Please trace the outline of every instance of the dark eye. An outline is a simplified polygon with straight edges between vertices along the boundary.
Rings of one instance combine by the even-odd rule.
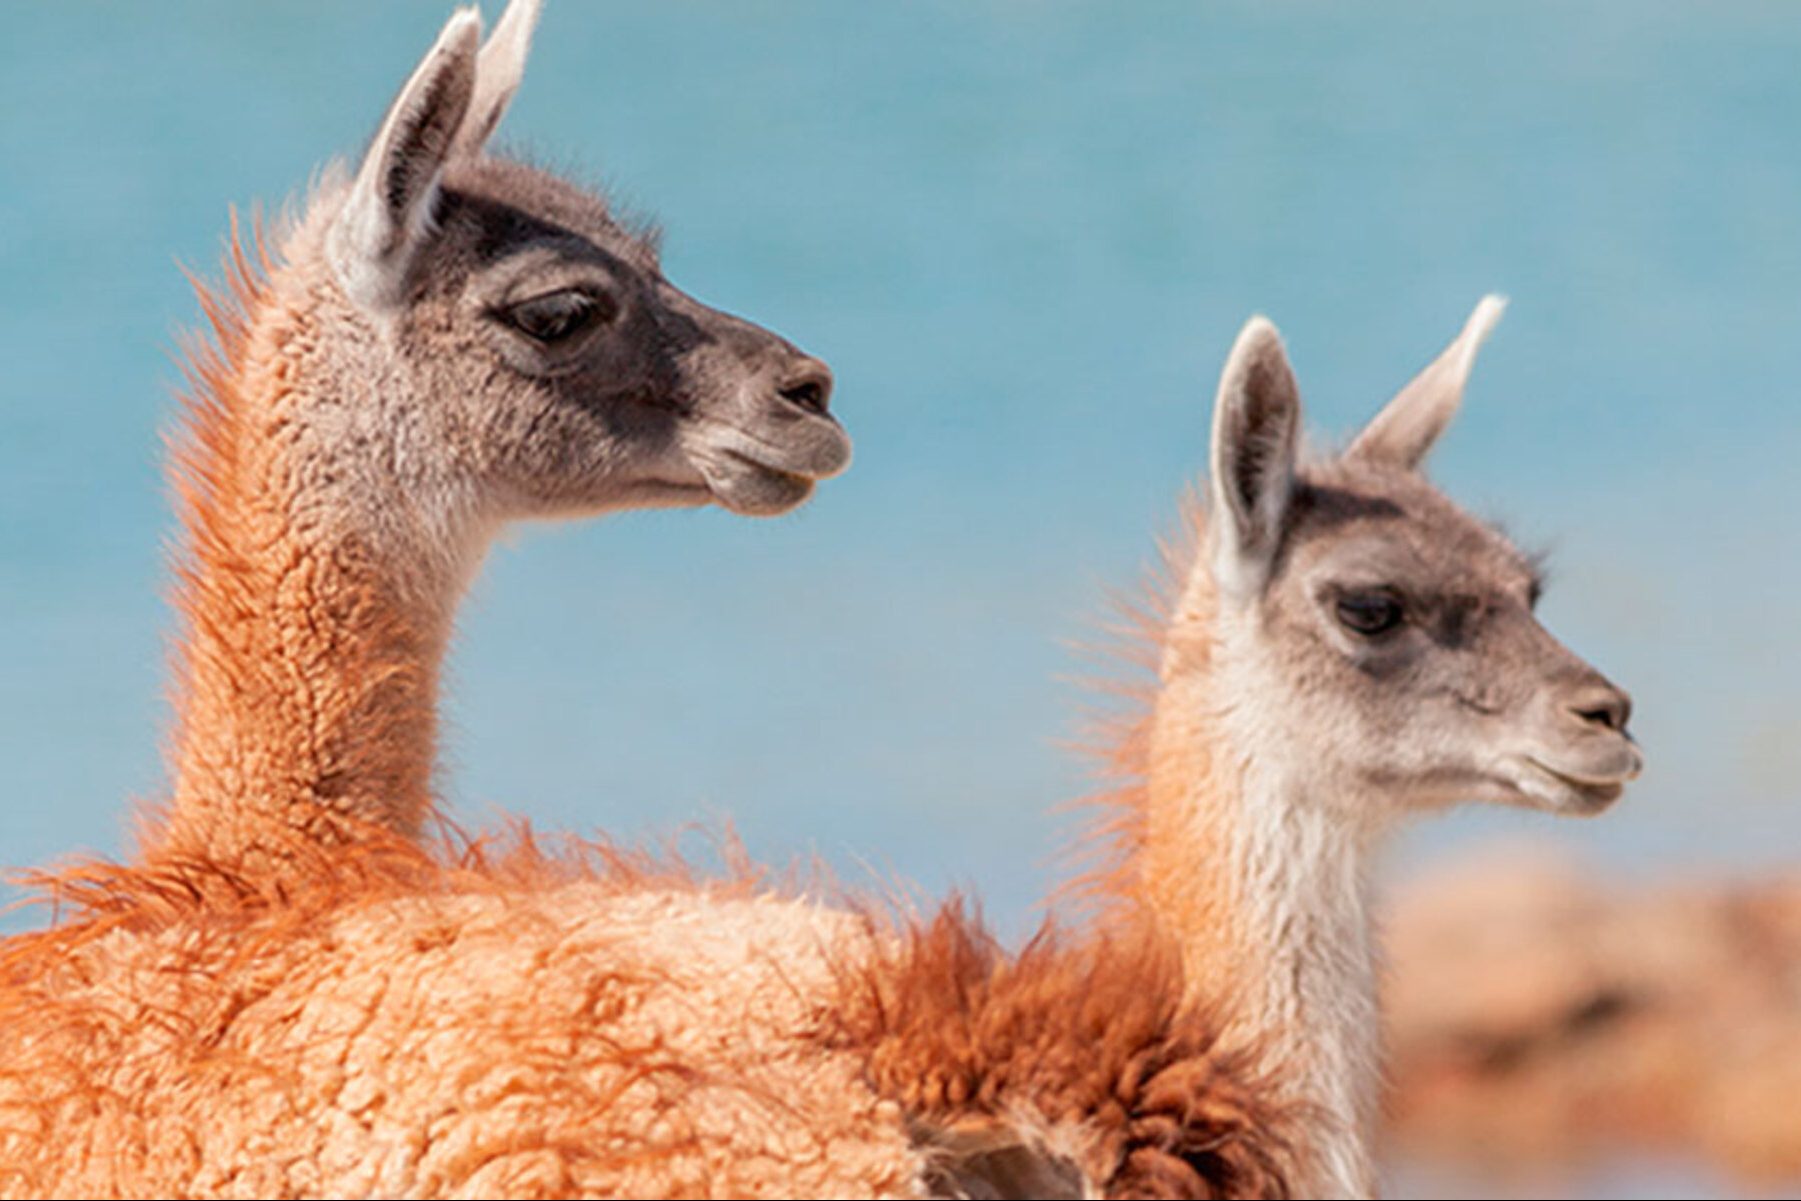
[[[618,308],[610,297],[581,289],[564,289],[519,302],[499,311],[501,319],[536,341],[548,345],[564,341],[597,324],[612,320]]]
[[[1388,591],[1368,591],[1343,594],[1336,602],[1336,614],[1339,621],[1345,628],[1367,637],[1378,636],[1400,626],[1404,616],[1401,601]]]

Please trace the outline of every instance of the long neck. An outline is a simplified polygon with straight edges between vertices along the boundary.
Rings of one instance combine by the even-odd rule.
[[[1286,1099],[1305,1105],[1307,1137],[1299,1196],[1370,1197],[1376,1188],[1370,1151],[1379,1082],[1379,1031],[1375,986],[1375,958],[1366,885],[1367,835],[1352,831],[1303,773],[1254,753],[1242,731],[1244,707],[1220,703],[1221,682],[1206,670],[1177,672],[1160,695],[1150,734],[1143,835],[1132,877],[1148,906],[1182,945],[1191,1001],[1226,1005],[1227,1043],[1255,1048],[1260,1062],[1270,1063]]]
[[[281,865],[284,845],[329,846],[366,822],[407,835],[417,831],[431,804],[438,678],[456,599],[480,552],[479,541],[424,517],[409,490],[376,487],[379,475],[343,458],[381,432],[345,427],[353,404],[318,381],[344,376],[319,366],[319,321],[302,284],[242,285],[242,316],[209,304],[223,345],[199,363],[187,445],[178,455],[175,478],[185,504],[188,547],[176,598],[187,624],[178,667],[172,807],[164,827],[147,839],[149,854],[199,855],[246,870]]]

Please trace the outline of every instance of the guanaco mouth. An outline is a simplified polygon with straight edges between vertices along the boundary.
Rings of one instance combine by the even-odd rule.
[[[1525,756],[1525,762],[1574,795],[1581,807],[1593,813],[1610,805],[1622,795],[1626,781],[1637,774],[1636,767],[1628,773],[1613,773],[1597,776],[1584,776],[1554,767],[1533,756]]]

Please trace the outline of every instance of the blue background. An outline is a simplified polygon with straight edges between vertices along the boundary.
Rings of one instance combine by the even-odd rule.
[[[1514,298],[1432,470],[1450,493],[1553,553],[1547,623],[1634,693],[1650,771],[1601,822],[1469,811],[1410,836],[1400,866],[1499,831],[1565,841],[1624,870],[1744,869],[1794,859],[1801,828],[1800,562],[1801,10],[1779,5],[1124,5],[551,4],[504,137],[662,219],[671,278],[703,298],[772,326],[831,361],[857,463],[799,515],[763,523],[706,510],[527,529],[496,551],[465,612],[451,670],[444,782],[459,820],[478,828],[504,808],[550,826],[637,835],[728,816],[760,857],[817,851],[844,873],[976,884],[1005,928],[1019,929],[1055,871],[1046,860],[1070,822],[1045,810],[1086,788],[1085,765],[1057,744],[1075,730],[1081,657],[1109,586],[1131,586],[1204,459],[1208,404],[1225,350],[1247,314],[1267,311],[1286,332],[1314,425],[1327,440],[1348,434],[1452,335],[1483,291]],[[12,6],[0,50],[0,757],[8,766],[0,861],[25,866],[80,848],[118,850],[130,799],[160,793],[169,516],[157,432],[171,424],[174,333],[195,319],[176,261],[212,269],[230,204],[289,196],[333,153],[354,154],[448,12],[441,2]]]

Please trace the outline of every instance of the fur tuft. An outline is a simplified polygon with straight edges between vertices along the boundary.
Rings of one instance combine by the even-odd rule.
[[[1060,856],[1072,870],[1055,897],[1087,909],[1137,905],[1137,870],[1146,838],[1152,721],[1162,674],[1176,642],[1184,605],[1208,604],[1211,598],[1189,596],[1206,539],[1207,511],[1199,496],[1191,492],[1181,502],[1175,532],[1157,541],[1157,556],[1137,590],[1113,597],[1113,617],[1102,626],[1107,640],[1090,649],[1106,664],[1106,674],[1086,682],[1091,695],[1111,702],[1105,708],[1091,707],[1075,746],[1092,761],[1099,788],[1064,807],[1086,818]],[[1205,654],[1205,646],[1189,646],[1182,652],[1191,657]]]
[[[1146,924],[1123,924],[1077,941],[1047,923],[1017,956],[1007,956],[965,904],[953,899],[930,922],[913,927],[885,953],[844,972],[845,1001],[827,1041],[834,1047],[855,1049],[876,1092],[901,1104],[923,1145],[951,1148],[937,1157],[935,1189],[955,1195],[972,1194],[970,1176],[992,1166],[997,1149],[1010,1146],[1041,1158],[1069,1158],[1092,1196],[1285,1197],[1293,1113],[1262,1100],[1270,1094],[1250,1054],[1217,1048],[1218,1023],[1209,1012],[1184,1005],[1179,952]],[[976,1140],[980,1155],[960,1158],[954,1149],[984,1122],[1005,1132]]]

